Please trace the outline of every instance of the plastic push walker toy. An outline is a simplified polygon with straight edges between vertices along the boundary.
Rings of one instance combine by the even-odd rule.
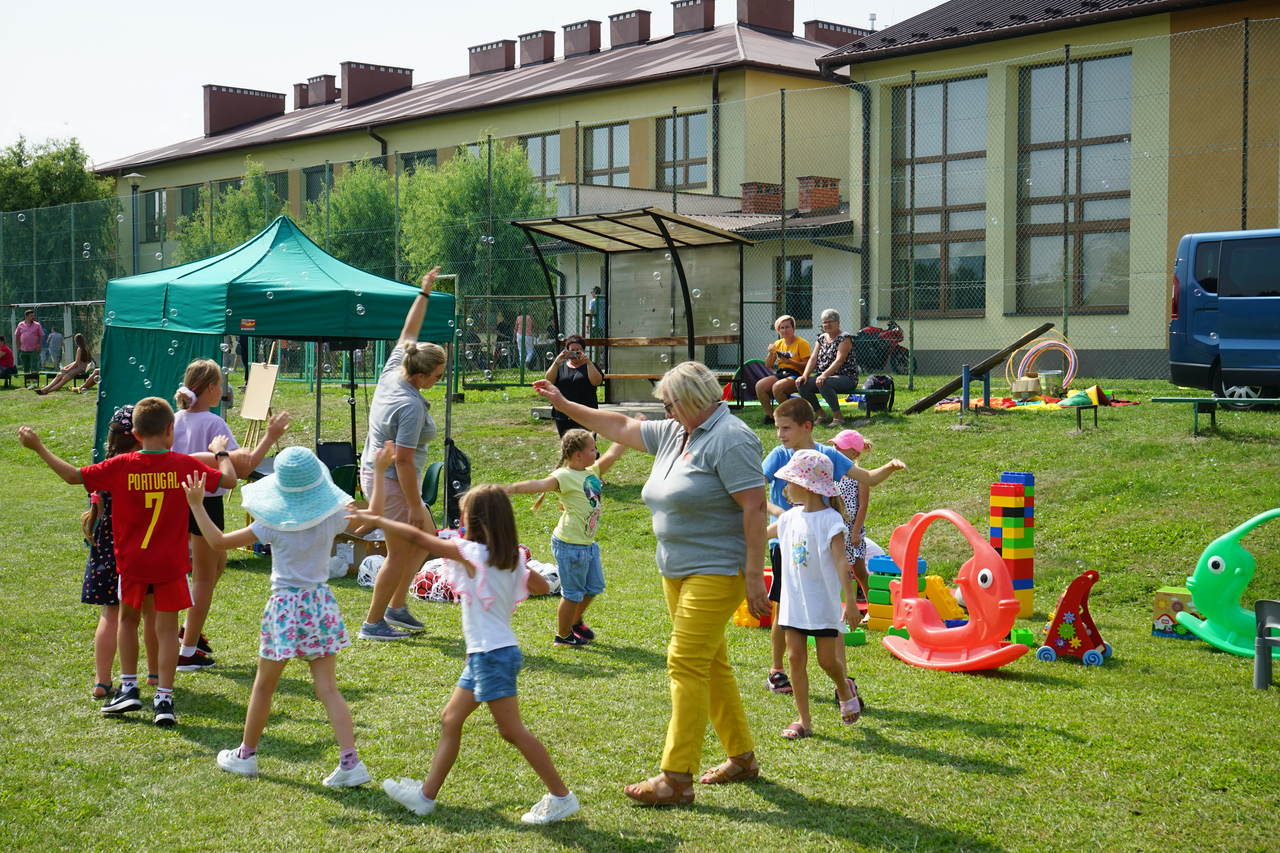
[[[1194,573],[1187,581],[1187,588],[1191,591],[1194,607],[1206,618],[1200,619],[1185,611],[1177,613],[1177,622],[1202,639],[1219,649],[1244,657],[1254,657],[1257,632],[1255,612],[1240,606],[1241,599],[1256,570],[1256,559],[1239,543],[1243,537],[1265,522],[1280,517],[1280,507],[1260,514],[1211,542],[1201,555]],[[1280,656],[1280,649],[1272,649],[1273,656]]]
[[[890,554],[897,565],[903,567],[902,579],[890,582],[895,599],[893,627],[907,630],[909,637],[886,635],[882,644],[898,658],[911,665],[946,671],[966,671],[994,669],[1012,661],[1029,651],[1028,645],[1005,642],[1021,606],[1014,596],[1008,568],[989,543],[963,518],[952,510],[940,509],[915,515],[908,524],[899,526],[891,536]],[[973,556],[963,564],[955,580],[963,595],[969,618],[968,624],[949,628],[943,623],[933,603],[922,597],[918,589],[917,563],[920,541],[929,524],[940,519],[948,521],[958,529],[973,549]]]
[[[1087,570],[1072,581],[1059,599],[1053,618],[1046,627],[1045,642],[1036,652],[1037,659],[1052,662],[1060,656],[1078,656],[1084,665],[1100,665],[1113,654],[1111,646],[1103,641],[1088,609],[1088,595],[1100,576],[1096,570]]]

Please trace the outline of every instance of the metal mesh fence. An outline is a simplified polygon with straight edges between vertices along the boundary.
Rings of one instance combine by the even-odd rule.
[[[317,243],[343,260],[377,274],[411,282],[436,263],[457,276],[459,352],[463,386],[523,382],[544,372],[565,333],[608,339],[684,336],[686,326],[671,259],[661,252],[604,255],[570,243],[539,239],[546,272],[514,219],[613,212],[657,205],[755,241],[741,250],[682,249],[694,298],[695,334],[737,341],[699,346],[697,356],[728,372],[743,358],[763,358],[779,313],[795,316],[800,336],[815,339],[822,310],[838,310],[843,332],[901,326],[901,343],[869,331],[855,350],[866,371],[953,375],[1044,322],[1053,322],[1078,354],[1084,376],[1118,378],[1167,376],[1168,278],[1178,237],[1186,232],[1276,226],[1280,159],[1277,155],[1280,89],[1280,22],[1265,19],[1185,32],[1100,41],[1019,52],[1015,42],[982,64],[957,65],[940,52],[855,68],[851,85],[793,77],[795,88],[728,87],[717,102],[672,86],[673,105],[641,114],[560,111],[559,128],[514,109],[495,134],[355,163],[317,163],[285,177],[248,170],[243,180],[144,192],[104,202],[0,213],[0,304],[57,303],[39,309],[41,320],[97,334],[95,309],[77,306],[69,319],[60,304],[101,299],[106,278],[159,268],[236,245],[282,210],[294,216]],[[598,360],[615,374],[652,374],[685,355],[683,345],[596,346]],[[308,376],[305,349],[287,347],[282,375]],[[619,385],[615,397],[648,396],[648,383]]]

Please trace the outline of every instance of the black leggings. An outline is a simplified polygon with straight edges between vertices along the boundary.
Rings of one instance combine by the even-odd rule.
[[[821,393],[833,415],[840,411],[840,397],[858,389],[858,376],[834,375],[824,380],[820,389],[815,383],[815,377],[811,377],[797,386],[798,393],[812,405],[816,414],[820,409],[816,394]]]

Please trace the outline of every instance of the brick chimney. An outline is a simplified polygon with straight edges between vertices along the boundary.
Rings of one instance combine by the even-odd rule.
[[[596,20],[585,20],[579,22],[563,26],[564,37],[564,54],[566,59],[582,55],[598,53],[601,45],[601,22]]]
[[[343,108],[353,107],[391,93],[406,90],[412,87],[412,69],[377,65],[348,61],[340,63],[342,79],[341,96]]]
[[[496,72],[512,70],[515,66],[515,40],[505,39],[468,48],[469,54],[469,76],[476,76]]]
[[[548,63],[554,61],[555,49],[555,32],[548,30],[540,30],[519,36],[520,46],[520,63],[521,67]]]
[[[674,0],[672,4],[673,10],[673,34],[677,35],[714,29],[715,0]]]
[[[324,74],[308,78],[308,84],[309,93],[307,101],[307,106],[317,106],[335,102],[339,97],[339,91],[336,85],[336,76],[331,74]]]
[[[748,214],[781,215],[782,211],[782,185],[777,183],[759,182],[743,182],[741,186],[741,213]]]
[[[285,113],[285,94],[275,93],[205,83],[203,87],[204,135],[209,136],[234,128]]]
[[[737,23],[756,29],[761,29],[791,35],[794,28],[794,0],[737,0]]]
[[[309,85],[306,83],[298,83],[293,86],[294,106],[295,110],[306,108],[309,104]]]
[[[805,33],[805,39],[834,47],[842,47],[872,34],[871,30],[819,20],[804,21]]]
[[[609,16],[610,24],[610,48],[616,48],[648,43],[650,36],[650,21],[651,13],[646,10],[634,10]]]
[[[797,214],[816,214],[834,212],[839,208],[840,201],[839,192],[839,179],[819,176],[806,176],[797,178],[798,190]]]

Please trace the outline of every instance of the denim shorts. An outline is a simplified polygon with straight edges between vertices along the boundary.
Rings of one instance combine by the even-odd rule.
[[[562,542],[553,536],[551,542],[552,550],[560,580],[562,597],[570,601],[581,602],[585,596],[596,596],[603,592],[605,588],[599,545],[595,543],[588,545],[581,545]]]
[[[477,702],[486,702],[517,695],[516,678],[522,666],[523,657],[519,647],[513,645],[485,652],[469,653],[456,687],[473,692]]]

